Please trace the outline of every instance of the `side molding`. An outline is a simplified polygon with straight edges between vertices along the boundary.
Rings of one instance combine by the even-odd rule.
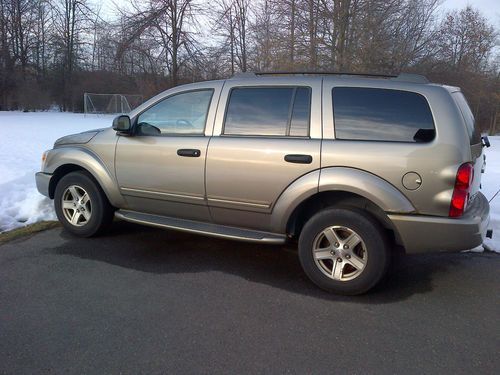
[[[411,213],[416,211],[411,203],[401,192],[388,182],[372,174],[362,170],[352,168],[340,167],[329,167],[306,174],[295,181],[281,194],[273,208],[271,216],[271,230],[276,233],[285,233],[288,220],[295,209],[301,203],[316,193],[330,191],[340,191],[353,193],[361,196],[369,200],[388,213]]]
[[[44,172],[53,174],[59,167],[67,164],[71,164],[79,166],[88,171],[98,182],[108,198],[111,204],[118,207],[122,207],[124,203],[123,197],[119,191],[114,175],[99,157],[90,150],[86,148],[76,145],[71,147],[62,147],[51,150],[44,166]]]

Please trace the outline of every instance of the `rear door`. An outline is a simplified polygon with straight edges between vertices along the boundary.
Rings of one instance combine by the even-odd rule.
[[[276,201],[282,192],[296,179],[320,167],[321,123],[321,79],[315,78],[308,79],[302,78],[292,79],[261,78],[257,80],[227,80],[221,96],[213,137],[210,142],[207,158],[206,177],[207,200],[213,220],[217,223],[266,230],[269,224],[270,214]]]

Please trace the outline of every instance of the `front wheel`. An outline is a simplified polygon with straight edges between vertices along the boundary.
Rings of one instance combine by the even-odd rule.
[[[83,171],[77,171],[68,174],[61,178],[56,187],[54,197],[55,210],[59,220],[66,229],[77,236],[86,237],[90,237],[103,232],[108,227],[112,220],[114,211],[101,188],[89,174]]]
[[[315,215],[305,224],[299,239],[299,256],[302,267],[310,279],[321,288],[338,294],[353,295],[364,293],[376,285],[384,275],[388,267],[389,257],[389,247],[383,230],[377,222],[361,210],[338,208],[324,209]]]

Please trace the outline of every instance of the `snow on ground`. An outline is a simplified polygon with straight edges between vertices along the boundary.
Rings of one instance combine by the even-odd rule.
[[[11,112],[0,112],[0,232],[43,220],[56,219],[52,201],[37,192],[34,175],[41,167],[41,156],[44,151],[52,148],[54,141],[62,136],[87,130],[111,126],[113,116],[105,115],[89,115],[54,112],[39,112],[33,113]]]
[[[35,172],[39,171],[41,166],[41,156],[44,151],[51,148],[55,140],[62,136],[92,129],[111,126],[113,115],[89,115],[53,112],[24,113],[18,112],[0,112],[0,232],[8,230],[38,221],[56,218],[52,201],[37,193],[34,177]],[[482,192],[490,201],[500,189],[500,137],[490,137],[491,147],[486,150],[487,159],[486,172],[482,177]],[[494,239],[486,239],[484,244],[488,249],[500,252],[500,191],[491,202],[491,222],[490,227],[494,229]]]
[[[496,136],[494,137],[489,137],[491,147],[486,149],[486,169],[481,180],[483,193],[490,202],[490,227],[494,231],[492,240],[487,238],[484,242],[484,246],[488,249],[500,253],[500,136]]]

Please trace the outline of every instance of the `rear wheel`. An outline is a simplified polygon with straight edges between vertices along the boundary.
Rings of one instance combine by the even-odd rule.
[[[389,261],[389,247],[383,230],[374,219],[360,210],[338,208],[324,209],[315,215],[305,224],[299,239],[299,255],[302,266],[305,272],[314,283],[325,290],[339,294],[352,295],[364,293],[377,284],[386,272]]]
[[[113,218],[113,208],[110,204],[101,188],[87,172],[81,171],[77,171],[68,174],[61,178],[56,187],[54,197],[55,210],[59,220],[67,230],[76,235],[84,237],[90,237],[101,233],[107,229]]]

